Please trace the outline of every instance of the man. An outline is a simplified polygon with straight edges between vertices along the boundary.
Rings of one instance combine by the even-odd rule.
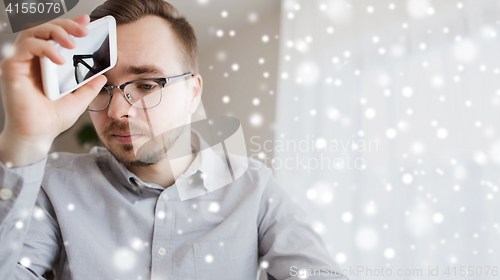
[[[57,64],[65,63],[56,48],[46,40],[52,39],[67,49],[76,45],[69,35],[86,36],[89,17],[85,15],[72,19],[59,19],[22,32],[17,39],[14,54],[1,62],[2,95],[6,119],[4,129],[0,135],[0,279],[44,279],[49,274],[56,279],[256,279],[259,266],[266,268],[269,275],[277,279],[299,279],[297,268],[318,269],[308,279],[334,279],[335,266],[318,235],[314,233],[302,218],[303,213],[277,184],[268,168],[255,161],[231,156],[232,162],[249,165],[247,171],[227,186],[216,189],[226,162],[223,155],[206,148],[205,140],[189,128],[191,116],[199,104],[202,92],[202,78],[198,73],[196,39],[193,29],[174,7],[162,0],[109,0],[93,11],[90,17],[94,20],[106,15],[112,15],[117,19],[118,61],[114,68],[58,101],[50,101],[43,93],[37,56],[44,55]],[[90,153],[83,155],[64,153],[47,155],[55,137],[71,126],[87,108],[98,135],[105,147],[94,147]],[[161,102],[153,106],[142,106],[135,102],[136,96],[118,86],[128,82],[147,79],[158,79],[183,76],[174,83],[163,85]],[[171,150],[190,151],[174,161],[168,157]],[[181,189],[204,194],[181,200]],[[154,132],[167,132],[159,140]],[[148,150],[142,153],[136,147],[147,146]],[[103,96],[106,101],[104,105],[97,99]]]

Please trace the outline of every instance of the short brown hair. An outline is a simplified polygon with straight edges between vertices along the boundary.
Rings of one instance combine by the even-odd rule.
[[[109,0],[94,9],[90,15],[91,21],[95,20],[108,15],[112,15],[116,20],[117,25],[129,23],[136,21],[147,15],[155,15],[165,19],[173,33],[182,56],[182,61],[183,71],[188,72],[198,73],[198,63],[197,40],[194,30],[188,21],[180,13],[174,6],[169,3],[162,0]]]

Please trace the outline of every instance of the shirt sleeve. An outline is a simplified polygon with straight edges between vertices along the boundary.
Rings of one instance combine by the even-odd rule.
[[[23,167],[8,168],[0,161],[0,249],[0,279],[44,279],[41,275],[51,269],[59,248],[60,237],[56,221],[54,220],[50,202],[41,187],[47,160],[47,156],[40,161]]]
[[[306,221],[307,216],[305,212],[298,204],[294,203],[286,192],[280,187],[275,178],[271,175],[263,194],[260,204],[258,219],[259,223],[259,254],[261,263],[266,270],[270,279],[306,279],[322,279],[348,279],[340,276],[340,269],[330,256],[322,239],[310,226]]]

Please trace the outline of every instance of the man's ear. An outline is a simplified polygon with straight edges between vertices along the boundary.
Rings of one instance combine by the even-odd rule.
[[[196,110],[198,106],[201,101],[202,92],[203,86],[203,82],[202,78],[200,74],[195,74],[193,78],[194,80],[194,84],[192,88],[192,97],[190,101],[189,106],[188,112],[189,114],[193,114]]]

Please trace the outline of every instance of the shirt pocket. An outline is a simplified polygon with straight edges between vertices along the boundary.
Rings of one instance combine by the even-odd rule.
[[[195,263],[196,279],[218,279],[248,279],[255,280],[257,276],[258,266],[258,241],[256,235],[246,235],[233,238],[228,238],[201,242],[193,244]]]

